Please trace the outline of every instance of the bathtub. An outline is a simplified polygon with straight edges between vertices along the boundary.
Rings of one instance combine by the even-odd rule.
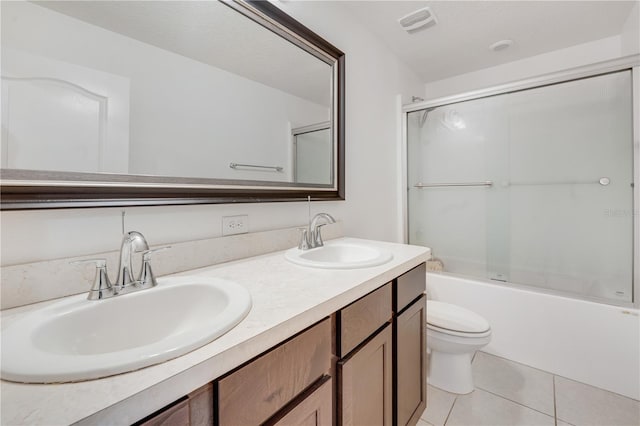
[[[439,300],[456,304],[472,310],[485,317],[491,325],[493,333],[491,342],[483,351],[635,399],[640,399],[640,316],[638,310],[619,307],[533,291],[501,284],[495,284],[453,274],[427,272],[427,292],[429,299]]]

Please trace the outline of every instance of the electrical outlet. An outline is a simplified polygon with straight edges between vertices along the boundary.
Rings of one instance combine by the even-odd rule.
[[[237,234],[248,233],[249,229],[248,219],[248,215],[239,215],[235,216],[228,216],[222,217],[222,236]]]

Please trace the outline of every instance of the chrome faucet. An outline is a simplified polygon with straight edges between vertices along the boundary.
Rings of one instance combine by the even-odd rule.
[[[170,246],[161,247],[156,249],[150,249],[144,236],[140,232],[132,231],[124,235],[121,243],[119,271],[116,281],[112,283],[109,279],[106,267],[106,259],[90,259],[71,262],[73,264],[86,263],[90,262],[96,264],[97,270],[93,285],[88,295],[88,300],[98,300],[112,297],[117,295],[145,289],[156,286],[157,282],[153,274],[150,263],[151,255],[156,252],[170,248]],[[133,275],[132,260],[132,254],[142,252],[142,265],[139,276],[136,280]]]
[[[131,231],[124,235],[121,243],[120,256],[120,260],[118,276],[115,283],[116,286],[122,289],[136,282],[133,276],[132,267],[132,254],[137,252],[149,250],[148,244],[144,236],[140,233],[136,231]]]
[[[298,248],[301,250],[307,250],[313,248],[321,247],[324,245],[321,234],[321,227],[326,225],[336,223],[335,219],[328,213],[317,213],[309,223],[307,228],[300,228],[301,232],[301,236]],[[326,223],[319,223],[322,219]]]

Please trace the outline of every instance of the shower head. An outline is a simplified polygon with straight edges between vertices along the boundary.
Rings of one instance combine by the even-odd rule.
[[[423,113],[420,119],[419,124],[419,126],[421,129],[426,121],[428,114],[432,111],[436,109],[436,107],[432,107],[430,108],[426,108]]]

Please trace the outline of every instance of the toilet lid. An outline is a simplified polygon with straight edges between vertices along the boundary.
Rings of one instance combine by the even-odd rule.
[[[427,324],[444,329],[460,332],[469,333],[482,333],[488,331],[490,327],[489,323],[481,316],[467,309],[447,303],[431,300],[427,300]]]

